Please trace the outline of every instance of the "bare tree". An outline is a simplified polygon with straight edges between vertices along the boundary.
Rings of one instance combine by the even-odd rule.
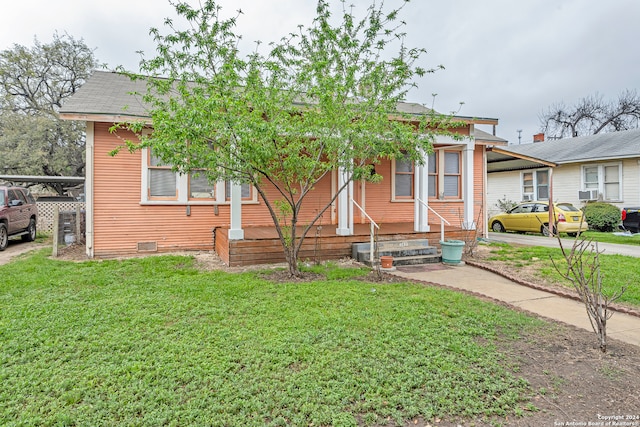
[[[567,106],[563,103],[559,103],[552,106],[539,116],[542,131],[550,139],[558,139],[568,137],[573,137],[638,128],[640,121],[640,97],[635,90],[626,90],[620,94],[617,100],[606,102],[601,95],[597,94],[580,99],[575,105]]]
[[[605,292],[603,286],[599,255],[603,252],[598,249],[598,243],[584,237],[577,237],[570,250],[566,250],[558,236],[558,242],[566,263],[566,268],[563,268],[552,259],[551,260],[556,270],[562,277],[569,281],[577,292],[586,309],[592,328],[598,337],[600,350],[605,353],[607,349],[607,336],[606,332],[607,322],[613,314],[609,309],[610,305],[619,299],[626,290],[626,285],[610,292]]]

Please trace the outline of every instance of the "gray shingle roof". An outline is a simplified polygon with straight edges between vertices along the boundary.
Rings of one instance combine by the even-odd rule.
[[[141,100],[141,94],[146,93],[146,84],[145,80],[132,81],[129,77],[115,72],[95,71],[87,81],[71,98],[66,101],[60,110],[60,115],[80,115],[89,116],[93,115],[104,116],[122,116],[142,118],[151,117]],[[420,104],[403,102],[398,104],[397,108],[399,112],[418,115],[428,113],[430,109]],[[483,118],[457,117],[460,119],[479,120],[489,120],[497,123],[497,119]]]
[[[137,117],[150,117],[141,100],[141,96],[132,93],[146,94],[146,82],[142,80],[132,81],[128,76],[113,72],[94,71],[92,75],[78,91],[69,99],[65,102],[60,110],[60,114],[107,115],[115,115]]]
[[[548,161],[559,164],[574,163],[589,161],[640,157],[640,129],[593,135],[534,143],[502,147],[503,150]]]
[[[489,133],[476,128],[474,128],[474,137],[479,141],[495,143],[502,146],[507,144],[507,140],[496,136]]]

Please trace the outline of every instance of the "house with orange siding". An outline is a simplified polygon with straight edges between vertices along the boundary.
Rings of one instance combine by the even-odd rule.
[[[114,123],[136,120],[143,121],[151,132],[153,124],[140,97],[133,94],[146,92],[145,81],[132,81],[126,76],[112,72],[95,71],[92,76],[62,108],[59,115],[64,119],[86,122],[86,252],[89,257],[104,258],[142,253],[193,250],[216,251],[225,263],[236,265],[282,261],[284,257],[268,211],[256,191],[249,186],[222,182],[211,184],[195,175],[181,175],[158,163],[147,149],[110,155],[125,140],[136,136],[120,130],[117,135],[109,131]],[[449,238],[459,238],[464,233],[484,234],[486,230],[486,147],[506,144],[505,140],[477,129],[475,125],[497,125],[499,120],[490,118],[455,117],[466,125],[455,130],[468,138],[459,141],[445,136],[436,138],[433,151],[422,166],[399,160],[383,160],[374,167],[383,178],[379,183],[360,181],[350,183],[320,219],[307,237],[308,244],[299,254],[304,258],[333,259],[351,255],[351,243],[368,241],[371,219],[379,226],[378,239],[429,238],[437,244],[442,232]],[[337,193],[340,177],[335,170],[315,187],[302,212],[301,222],[308,221]],[[416,115],[424,114],[429,110],[418,104],[405,103],[398,105],[399,111]]]

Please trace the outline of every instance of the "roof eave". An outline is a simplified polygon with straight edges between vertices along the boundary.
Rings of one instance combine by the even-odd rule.
[[[476,117],[460,116],[453,116],[453,119],[464,122],[468,124],[478,124],[495,125],[499,125],[499,119],[493,118]]]
[[[501,154],[536,163],[546,166],[551,167],[556,167],[560,164],[553,162],[537,158],[530,156],[524,155],[517,153],[515,153],[509,150],[505,150],[498,147],[491,147],[490,150],[499,154]]]
[[[615,156],[599,157],[585,158],[573,159],[558,161],[557,162],[559,165],[564,164],[583,163],[588,162],[595,162],[610,161],[628,159],[640,158],[640,153],[636,154],[620,155]]]
[[[60,119],[64,120],[75,121],[98,122],[116,123],[137,122],[142,122],[146,124],[151,124],[152,122],[151,118],[147,117],[132,115],[113,114],[103,113],[88,113],[66,112],[60,112],[59,115]]]

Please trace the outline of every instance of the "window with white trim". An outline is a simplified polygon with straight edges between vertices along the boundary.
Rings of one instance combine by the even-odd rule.
[[[622,200],[620,189],[621,177],[621,167],[618,165],[603,165],[603,175],[604,179],[603,188],[604,186],[603,200]]]
[[[241,184],[241,196],[242,200],[251,200],[253,197],[253,188],[251,185],[247,184]],[[231,196],[231,182],[226,180],[225,185],[226,200],[230,200]]]
[[[189,178],[189,198],[198,200],[207,199],[216,199],[216,184],[210,182],[204,171],[197,170],[191,172]]]
[[[433,198],[437,197],[438,193],[438,167],[437,156],[436,152],[435,152],[428,155],[428,197]]]
[[[540,170],[522,172],[521,177],[522,200],[549,200],[549,169],[542,169]]]
[[[152,150],[148,149],[148,164],[147,168],[148,178],[147,194],[150,199],[159,199],[163,200],[172,199],[176,200],[178,196],[177,187],[177,178],[178,174],[172,171],[170,166],[164,165],[159,157],[153,154]]]
[[[584,190],[597,190],[601,196],[601,199],[605,201],[618,201],[622,200],[622,163],[608,163],[610,164],[588,165],[582,167],[582,177]]]
[[[457,151],[444,151],[444,157],[443,192],[444,198],[453,198],[457,199],[461,198],[461,185],[462,181],[461,164],[461,152]]]
[[[427,185],[428,197],[433,198],[460,199],[462,192],[462,158],[461,151],[457,150],[449,150],[439,149],[428,155],[427,166],[428,180]],[[395,159],[392,164],[392,200],[413,200],[414,196],[415,168],[413,163],[406,157],[399,159]]]
[[[394,192],[395,198],[402,199],[413,199],[414,195],[414,181],[415,175],[413,162],[406,156],[395,160],[395,171],[394,175],[395,181],[394,185],[395,193]]]
[[[151,148],[146,148],[142,150],[143,159],[142,166],[142,203],[157,204],[229,204],[231,191],[229,182],[210,182],[204,169],[195,170],[187,174],[182,174],[172,171],[170,166],[164,165],[159,157],[152,154]],[[257,203],[257,193],[250,184],[242,184],[242,202]]]

